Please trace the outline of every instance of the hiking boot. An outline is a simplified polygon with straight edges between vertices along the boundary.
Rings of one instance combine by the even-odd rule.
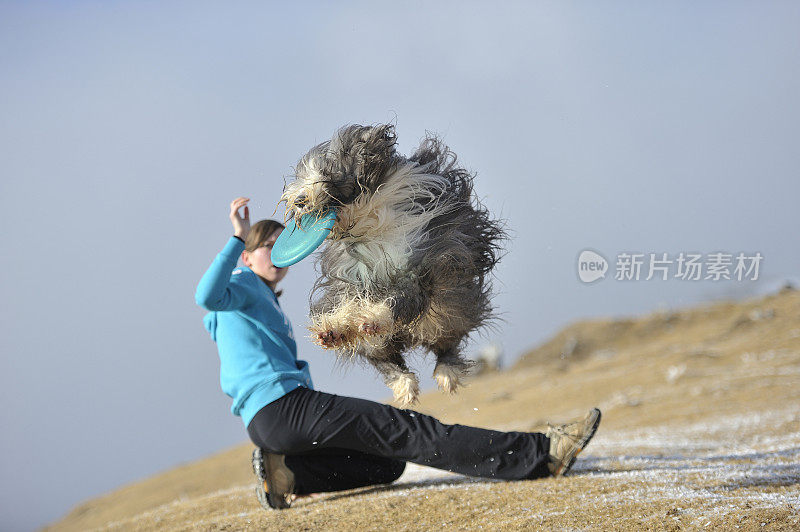
[[[285,464],[285,455],[264,452],[259,447],[253,451],[252,458],[253,471],[257,479],[255,491],[260,504],[265,509],[282,509],[289,508],[293,499],[294,485],[294,474]]]
[[[601,419],[601,411],[594,407],[583,419],[567,424],[555,426],[548,424],[549,428],[546,435],[550,440],[550,444],[548,468],[553,476],[563,476],[568,472],[574,463],[577,456],[589,442],[595,433]]]

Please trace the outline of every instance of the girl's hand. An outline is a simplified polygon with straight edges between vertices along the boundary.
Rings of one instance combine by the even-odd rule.
[[[234,235],[244,240],[245,240],[250,229],[249,209],[247,205],[249,198],[239,197],[231,202],[231,209],[229,217],[234,227]],[[244,217],[240,216],[238,211],[244,205]]]

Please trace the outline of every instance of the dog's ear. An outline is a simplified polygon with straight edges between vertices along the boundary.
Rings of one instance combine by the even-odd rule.
[[[395,148],[396,140],[394,125],[387,125],[373,126],[349,126],[341,129],[336,140],[342,156],[340,160],[344,162],[360,187],[374,191],[384,180],[386,175],[390,173],[397,165],[400,160]]]
[[[398,161],[395,146],[397,142],[394,125],[381,125],[372,128],[365,134],[363,153],[363,166],[361,174],[367,185],[377,186],[384,176],[395,168]]]

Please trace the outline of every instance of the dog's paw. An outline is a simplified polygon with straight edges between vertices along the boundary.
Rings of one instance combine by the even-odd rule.
[[[444,364],[436,364],[433,375],[440,389],[451,394],[455,392],[461,383],[461,379],[465,375],[456,367]]]
[[[359,330],[362,335],[379,335],[383,334],[383,328],[378,322],[364,322],[359,325]]]
[[[388,385],[393,390],[393,394],[395,399],[402,409],[417,402],[419,393],[419,385],[417,377],[412,373],[402,373]]]
[[[317,343],[325,348],[335,348],[343,343],[343,335],[339,334],[334,331],[329,330],[317,333]]]
[[[347,334],[334,328],[316,327],[313,326],[308,328],[311,332],[311,338],[313,342],[326,349],[335,349],[341,347],[347,342]]]
[[[391,336],[394,331],[395,325],[391,307],[384,302],[363,306],[354,324],[357,329],[358,335],[362,337],[379,336]]]
[[[353,333],[351,339],[355,342],[362,343],[373,348],[379,348],[386,345],[387,341],[390,339],[394,332],[393,322],[389,321],[381,321],[362,317],[353,324]]]

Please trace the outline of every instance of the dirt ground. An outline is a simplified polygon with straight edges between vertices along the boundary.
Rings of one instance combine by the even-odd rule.
[[[561,331],[550,341],[528,353],[506,371],[476,377],[458,395],[450,397],[436,391],[425,394],[416,410],[436,416],[445,421],[505,430],[539,430],[549,421],[564,422],[581,415],[591,406],[602,408],[603,420],[596,436],[566,478],[510,482],[475,479],[411,464],[395,484],[300,499],[287,511],[263,511],[254,497],[249,443],[85,502],[47,530],[421,530],[530,530],[800,530],[800,291],[786,289],[776,294],[753,300],[651,314],[641,318],[579,322]]]

